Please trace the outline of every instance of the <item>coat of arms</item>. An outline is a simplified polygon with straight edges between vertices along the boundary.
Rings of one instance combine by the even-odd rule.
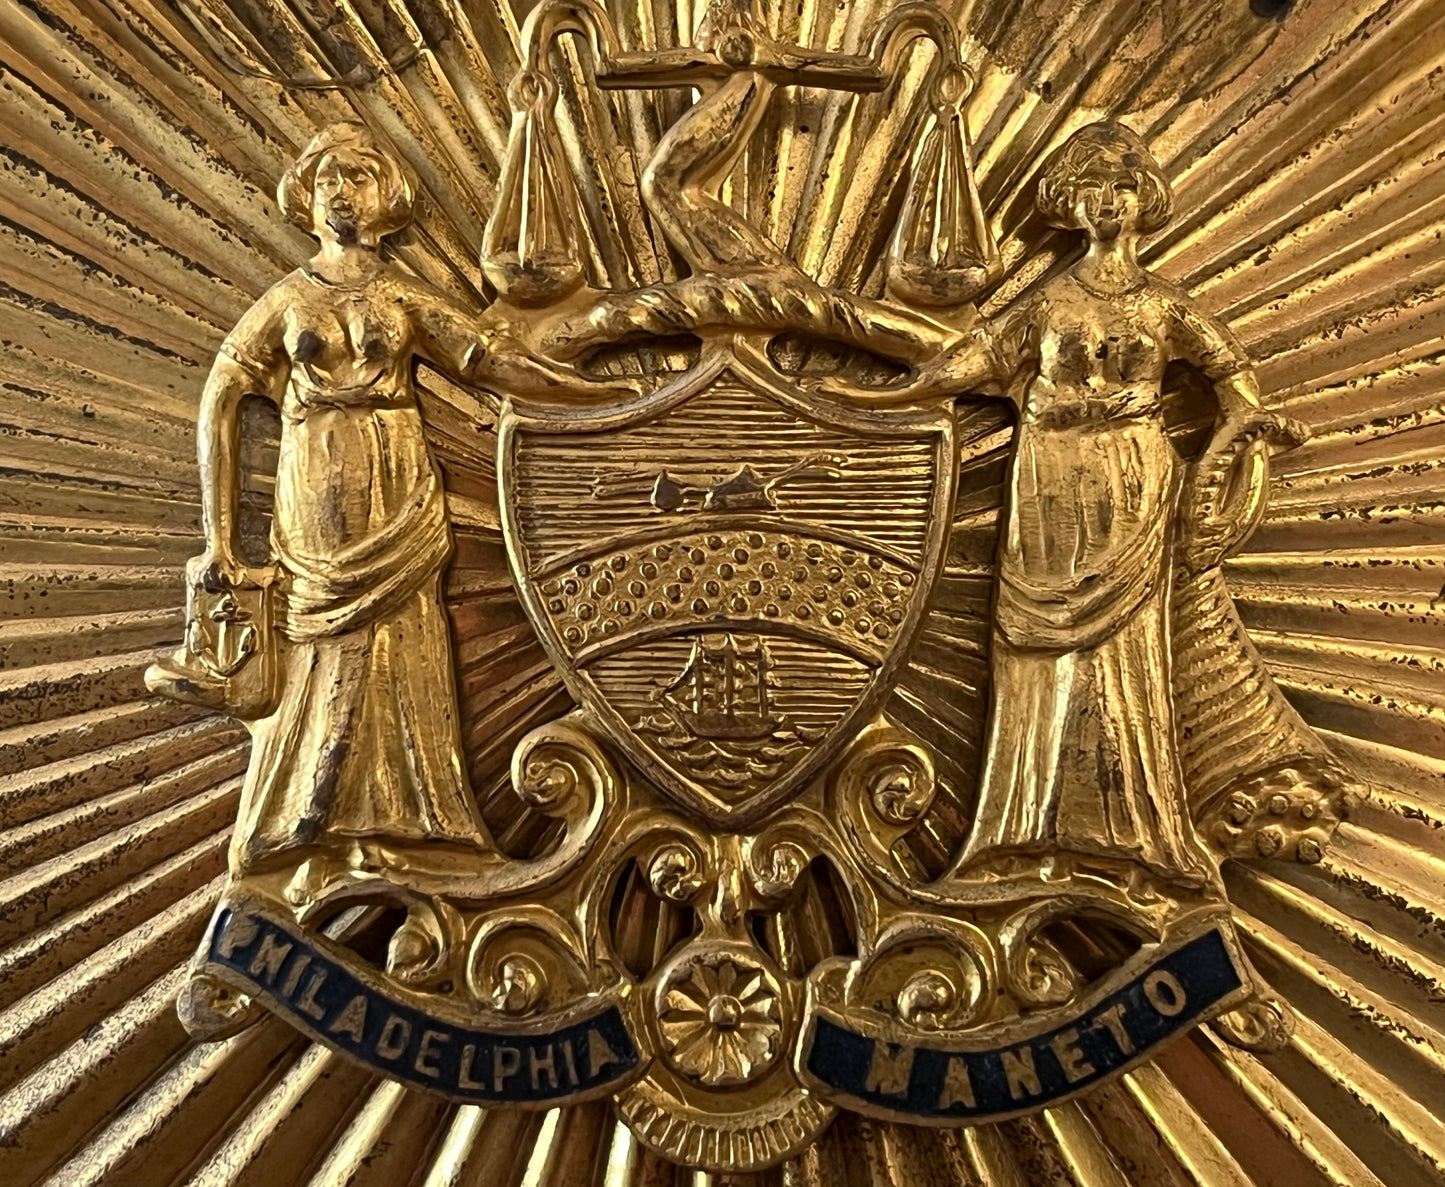
[[[777,370],[762,344],[740,349],[731,332],[645,401],[587,407],[585,417],[507,413],[500,443],[503,509],[528,610],[571,688],[639,769],[682,804],[721,824],[758,819],[825,769],[890,690],[891,677],[917,630],[942,563],[956,461],[951,410],[944,405],[885,418],[801,391]],[[874,510],[882,504],[895,509],[886,522]]]
[[[187,641],[147,676],[153,690],[246,717],[254,738],[225,890],[179,1003],[191,1033],[214,1039],[245,1029],[264,1005],[318,1040],[405,1082],[463,1101],[532,1109],[610,1097],[638,1140],[667,1159],[715,1170],[761,1171],[803,1151],[842,1109],[903,1123],[958,1127],[1035,1112],[1123,1073],[1201,1023],[1245,1048],[1286,1041],[1289,1015],[1244,955],[1218,866],[1229,855],[1318,862],[1341,815],[1347,776],[1275,686],[1236,613],[1221,567],[1260,523],[1273,456],[1301,444],[1304,427],[1262,407],[1251,360],[1219,321],[1139,263],[1136,244],[1172,218],[1172,189],[1142,138],[1118,122],[1089,123],[1062,140],[1037,171],[1038,214],[1086,243],[980,311],[1005,269],[977,184],[966,113],[976,77],[954,25],[927,0],[902,3],[841,49],[792,44],[749,0],[713,0],[690,46],[635,50],[593,0],[544,0],[520,29],[522,65],[509,85],[513,121],[481,263],[498,299],[478,312],[380,259],[381,240],[409,223],[415,184],[403,164],[361,124],[334,124],[309,144],[280,187],[281,205],[322,247],[241,318],[210,374],[201,429],[209,549],[192,566]],[[903,86],[910,128],[896,186],[849,284],[819,282],[725,193],[787,87],[869,94]],[[496,445],[475,467],[489,479],[507,577],[464,610],[546,659],[507,676],[528,713],[503,721],[459,713],[455,653],[468,636],[442,605],[460,496],[445,492],[412,372],[420,357],[467,412],[449,423]],[[669,243],[680,266],[637,284],[606,284],[576,196],[590,185],[557,122],[639,90],[698,93],[656,141],[638,179],[652,233]],[[270,567],[249,566],[235,548],[236,409],[254,393],[282,408]],[[586,58],[584,95],[559,87],[560,47]]]

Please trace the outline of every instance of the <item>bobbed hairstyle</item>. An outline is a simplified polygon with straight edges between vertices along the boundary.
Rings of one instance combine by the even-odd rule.
[[[1173,197],[1170,183],[1140,137],[1125,125],[1101,121],[1087,126],[1074,133],[1045,163],[1038,182],[1037,207],[1049,225],[1067,229],[1079,229],[1074,210],[1077,192],[1084,181],[1132,179],[1138,194],[1141,232],[1155,232],[1167,224],[1172,212]]]
[[[385,213],[375,231],[378,239],[404,228],[412,220],[415,187],[409,172],[396,157],[379,146],[369,129],[356,122],[337,122],[323,129],[306,146],[296,161],[284,174],[277,188],[277,202],[287,220],[314,234],[313,209],[317,173],[326,156],[337,150],[349,150],[358,154],[366,161],[382,195]]]

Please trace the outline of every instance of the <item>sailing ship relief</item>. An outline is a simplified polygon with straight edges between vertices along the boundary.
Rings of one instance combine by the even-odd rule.
[[[760,637],[728,633],[695,637],[685,670],[658,695],[664,711],[641,720],[638,728],[656,738],[656,744],[667,751],[694,777],[742,786],[760,775],[776,776],[796,748],[817,741],[820,735],[804,727],[796,727],[785,717],[773,712],[770,700],[772,659],[766,643]]]
[[[694,642],[686,670],[661,696],[677,721],[700,741],[753,741],[772,737],[781,720],[771,714],[768,702],[768,652],[761,640],[744,638],[742,645],[731,633],[716,639],[706,636]]]
[[[693,368],[654,394],[579,414],[513,405],[503,417],[502,506],[527,607],[575,698],[648,776],[688,806],[728,823],[755,818],[808,783],[878,706],[940,570],[954,477],[952,419],[940,408],[865,412],[793,385],[788,375],[769,369],[764,351],[738,353],[730,341],[705,351]]]

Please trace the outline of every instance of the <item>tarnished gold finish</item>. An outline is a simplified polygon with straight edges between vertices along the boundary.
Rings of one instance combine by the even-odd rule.
[[[1445,1182],[1440,945],[1438,363],[1439,15],[1427,2],[1161,5],[630,3],[556,0],[522,6],[0,0],[2,406],[11,429],[0,519],[11,620],[0,624],[0,1179],[7,1183],[824,1184],[1387,1184]]]

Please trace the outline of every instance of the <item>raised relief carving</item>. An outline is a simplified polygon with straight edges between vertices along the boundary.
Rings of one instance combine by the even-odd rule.
[[[256,584],[236,553],[237,438],[241,400],[252,394],[278,399],[283,420],[271,545],[283,591],[276,632],[252,627],[251,663],[277,666],[280,691],[276,705],[253,706],[253,753],[231,854],[232,876],[240,878],[281,864],[297,871],[297,894],[322,890],[332,867],[394,865],[408,853],[465,858],[487,847],[460,753],[450,641],[440,602],[440,576],[453,547],[439,476],[427,447],[412,383],[412,358],[419,354],[460,381],[471,377],[478,353],[472,316],[380,260],[379,243],[411,218],[412,185],[402,168],[358,125],[336,125],[313,140],[284,179],[277,197],[286,215],[318,236],[318,255],[270,289],[229,334],[206,385],[199,429],[208,550],[192,567],[198,583],[234,600]],[[192,629],[177,660],[152,671],[153,688],[186,681],[195,667],[213,670]]]
[[[1303,429],[1259,407],[1257,382],[1243,352],[1224,326],[1138,265],[1138,237],[1166,225],[1172,204],[1169,185],[1138,136],[1117,124],[1094,124],[1075,134],[1041,169],[1038,208],[1051,224],[1084,232],[1085,256],[1016,305],[990,332],[1020,409],[997,567],[990,717],[975,820],[955,877],[1008,877],[1021,866],[1031,880],[1041,856],[1104,876],[1145,876],[1195,890],[1213,878],[1213,866],[1192,826],[1173,704],[1171,625],[1173,555],[1190,569],[1212,551],[1214,563],[1250,533],[1264,498],[1268,451],[1301,440]],[[1167,434],[1163,398],[1164,371],[1176,359],[1195,365],[1214,385],[1221,419],[1199,460],[1182,464]]]
[[[310,1034],[407,1082],[463,1100],[536,1108],[608,1095],[642,1142],[687,1164],[741,1172],[775,1164],[812,1143],[840,1107],[920,1124],[963,1125],[1043,1108],[1120,1072],[1194,1025],[1213,1021],[1231,1041],[1263,1048],[1288,1036],[1288,1013],[1258,980],[1236,939],[1218,867],[1233,855],[1318,861],[1341,814],[1347,776],[1279,694],[1235,613],[1221,566],[1260,522],[1272,454],[1302,440],[1301,426],[1262,408],[1250,361],[1220,322],[1138,263],[1137,243],[1170,219],[1171,187],[1139,137],[1113,122],[1079,129],[1038,170],[1038,211],[1085,246],[987,319],[976,306],[1003,268],[975,183],[966,112],[973,76],[949,21],[922,0],[892,7],[858,48],[823,50],[779,42],[748,0],[714,3],[684,50],[624,51],[604,9],[590,0],[547,0],[524,25],[509,145],[481,261],[497,302],[471,310],[415,280],[378,251],[410,215],[407,172],[361,127],[338,124],[309,145],[280,187],[283,210],[318,236],[320,252],[261,299],[230,335],[208,383],[200,430],[208,551],[191,565],[186,643],[149,675],[153,688],[246,718],[255,738],[227,890],[193,968],[182,1015],[198,1035],[234,1034],[264,1004]],[[412,360],[422,358],[488,407],[509,579],[573,706],[506,745],[511,832],[489,830],[468,781],[441,580],[452,545],[445,499],[413,389]],[[932,45],[925,106],[895,222],[863,293],[819,284],[723,197],[723,188],[780,86],[883,91],[917,40]],[[640,173],[647,211],[691,271],[638,289],[596,288],[573,176],[558,143],[553,47],[562,35],[590,60],[597,89],[697,89]],[[248,393],[279,401],[283,424],[270,562],[243,564],[234,541],[238,406]],[[1179,430],[1173,378],[1184,365],[1215,403],[1202,434]]]

